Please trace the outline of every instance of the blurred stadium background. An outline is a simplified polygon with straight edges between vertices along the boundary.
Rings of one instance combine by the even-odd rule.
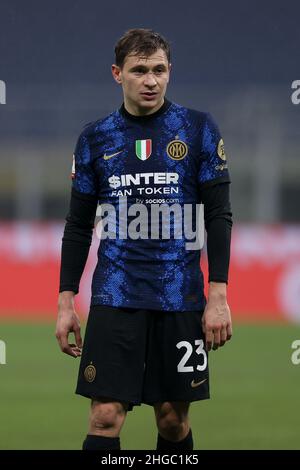
[[[88,401],[73,394],[78,363],[60,353],[54,335],[58,286],[60,243],[69,201],[72,154],[77,137],[84,124],[107,114],[121,104],[121,90],[113,83],[110,73],[114,44],[123,32],[132,27],[153,27],[171,40],[173,69],[167,97],[186,106],[210,111],[220,125],[232,176],[232,202],[235,223],[233,234],[229,294],[235,328],[233,341],[220,351],[211,354],[211,401],[191,405],[196,449],[299,449],[300,366],[291,363],[292,342],[300,337],[300,194],[299,129],[300,107],[291,103],[292,81],[300,79],[298,64],[300,3],[295,1],[214,1],[166,2],[153,1],[148,5],[135,1],[104,4],[95,0],[52,2],[2,0],[0,7],[0,79],[6,83],[6,104],[0,104],[0,340],[6,344],[6,364],[0,364],[0,449],[78,449],[86,432]],[[154,449],[156,436],[152,409],[143,405],[130,414],[122,432],[123,449]],[[77,300],[77,308],[84,320],[88,310],[90,277],[94,267],[97,240],[94,241]]]

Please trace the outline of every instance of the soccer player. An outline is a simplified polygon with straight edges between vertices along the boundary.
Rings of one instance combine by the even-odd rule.
[[[159,34],[149,29],[131,29],[116,44],[112,74],[115,81],[122,86],[124,103],[107,117],[87,125],[79,137],[74,154],[71,202],[63,237],[59,302],[56,335],[62,352],[81,359],[76,393],[92,399],[88,433],[83,444],[83,450],[120,449],[119,435],[128,411],[143,403],[153,406],[158,430],[157,449],[162,452],[181,452],[193,449],[193,439],[189,421],[189,407],[191,402],[209,398],[208,352],[225,344],[232,336],[231,318],[226,296],[232,219],[229,196],[229,176],[223,142],[217,126],[209,113],[188,109],[165,98],[171,68],[169,43]],[[74,300],[89,251],[98,203],[116,210],[106,218],[101,215],[103,225],[97,264],[93,275],[91,304],[83,348],[79,320],[74,307]],[[180,237],[173,234],[180,226],[174,206],[185,211],[189,207],[195,208],[201,201],[204,205],[204,213],[209,265],[209,288],[207,302],[204,296],[199,247],[189,248],[187,242],[190,238],[186,232]],[[173,207],[174,211],[167,216],[162,211],[158,223],[147,226],[155,206]],[[147,210],[150,218],[134,219],[136,203],[144,217]],[[141,226],[136,236],[130,236],[130,225]],[[74,332],[76,344],[68,344],[69,332]],[[169,223],[170,237],[163,236],[162,231]],[[108,236],[102,236],[106,222],[109,226]],[[194,211],[191,217],[194,228],[197,217]],[[123,204],[129,211],[124,215]]]

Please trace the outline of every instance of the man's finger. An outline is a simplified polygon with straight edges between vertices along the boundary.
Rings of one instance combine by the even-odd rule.
[[[62,346],[61,335],[57,330],[55,335],[59,345],[59,346],[62,351]]]
[[[68,343],[68,334],[66,333],[61,333],[59,336],[59,342],[62,352],[64,352],[66,354],[76,357],[76,353],[72,350],[72,348]]]
[[[213,350],[217,350],[220,344],[220,330],[221,329],[217,328],[215,329],[214,330],[214,337],[213,342],[214,340],[213,349]]]
[[[223,327],[222,328],[220,334],[220,346],[222,347],[225,343],[227,340],[227,330],[225,326]]]
[[[72,350],[73,354],[71,354],[75,357],[77,357],[81,356],[82,351],[81,348],[77,347],[77,345],[75,344],[69,344],[69,346]]]
[[[232,330],[232,325],[230,322],[227,327],[227,341],[231,339],[233,333]]]
[[[213,334],[212,330],[207,329],[206,332],[205,336],[206,346],[206,350],[209,351],[210,351],[212,346],[213,340]]]
[[[74,328],[74,332],[76,344],[77,344],[78,348],[82,348],[82,339],[81,334],[79,326],[78,328]]]
[[[80,353],[78,352],[68,344],[68,345],[63,347],[62,351],[66,354],[76,358]]]

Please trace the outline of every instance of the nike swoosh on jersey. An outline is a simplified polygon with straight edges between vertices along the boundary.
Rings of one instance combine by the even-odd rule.
[[[195,382],[194,380],[192,380],[191,385],[192,388],[195,388],[199,386],[204,383],[207,379],[204,379],[199,382]]]
[[[107,160],[121,153],[122,151],[122,150],[113,154],[109,155],[104,154],[103,159],[106,160]]]

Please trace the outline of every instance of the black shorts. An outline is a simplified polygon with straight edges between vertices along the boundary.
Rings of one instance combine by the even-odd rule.
[[[87,324],[77,384],[76,393],[91,398],[108,398],[129,404],[129,411],[134,406],[143,403],[151,405],[158,402],[173,401],[183,401],[190,402],[209,398],[209,384],[208,357],[204,347],[204,336],[201,325],[202,312],[196,311],[176,312],[119,308],[99,305],[91,307]]]

